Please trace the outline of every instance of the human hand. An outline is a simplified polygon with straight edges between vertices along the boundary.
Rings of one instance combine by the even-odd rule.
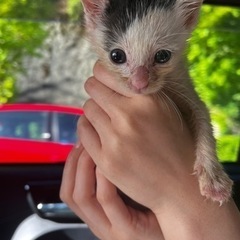
[[[121,190],[133,199],[154,211],[163,203],[172,201],[177,202],[179,197],[189,190],[189,181],[194,182],[195,176],[191,176],[194,158],[194,147],[192,138],[188,130],[183,121],[179,121],[178,115],[174,113],[173,108],[160,99],[149,96],[138,95],[126,96],[118,93],[118,82],[114,83],[114,76],[97,63],[94,69],[94,77],[87,81],[85,86],[86,90],[92,98],[85,103],[84,108],[86,118],[81,118],[79,124],[79,133],[82,143],[104,176],[108,179]],[[105,87],[109,84],[111,88]],[[197,188],[195,183],[193,188]],[[173,185],[175,189],[173,192]]]
[[[60,196],[62,200],[67,203],[70,208],[86,223],[98,238],[106,240],[119,240],[136,239],[143,240],[147,239],[152,240],[164,240],[163,236],[155,215],[150,211],[141,212],[130,207],[125,204],[118,194],[116,187],[112,184],[99,172],[91,158],[82,146],[78,148],[73,148],[67,160],[64,170]]]
[[[119,88],[114,76],[97,63],[94,69],[94,77],[88,80],[86,84],[86,89],[92,98],[84,106],[86,116],[81,118],[78,125],[78,132],[85,150],[74,149],[67,162],[64,173],[61,195],[63,200],[69,204],[73,211],[85,220],[96,234],[104,239],[163,239],[181,239],[189,240],[216,239],[238,239],[240,233],[239,229],[240,217],[238,210],[232,201],[220,207],[217,204],[204,200],[199,191],[197,180],[191,173],[195,156],[193,140],[184,122],[180,122],[173,110],[174,107],[164,103],[163,99],[157,100],[149,96],[133,96]],[[150,211],[148,216],[135,210],[130,209],[124,204],[116,193],[115,186],[136,201],[150,208],[157,218],[159,226],[154,216]],[[119,221],[121,226],[127,234],[122,237],[122,232],[119,228]],[[79,163],[78,170],[74,170]],[[86,169],[82,173],[80,169]],[[163,233],[160,232],[159,224]],[[134,219],[139,221],[128,221]]]

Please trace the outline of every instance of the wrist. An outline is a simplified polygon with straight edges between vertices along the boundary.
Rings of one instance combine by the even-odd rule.
[[[203,196],[198,196],[200,198],[195,203],[196,198],[186,202],[171,203],[167,204],[161,208],[155,213],[164,235],[165,239],[168,240],[182,239],[187,240],[216,240],[214,239],[223,240],[229,239],[234,240],[239,240],[240,230],[239,228],[240,224],[240,216],[238,211],[233,200],[225,204],[220,207],[218,203],[214,203],[209,200],[204,200]]]

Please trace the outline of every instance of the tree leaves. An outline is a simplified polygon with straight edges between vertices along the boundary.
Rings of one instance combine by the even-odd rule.
[[[235,136],[240,134],[240,99],[239,95],[240,91],[240,78],[239,74],[240,70],[240,46],[239,42],[240,34],[240,10],[236,8],[204,6],[201,13],[201,18],[197,29],[194,32],[190,44],[188,57],[190,62],[191,70],[191,75],[193,78],[195,83],[196,89],[208,106],[212,114],[212,118],[216,137],[223,139],[226,134]],[[225,156],[223,152],[228,149],[223,147],[219,150],[223,153],[219,154]],[[239,138],[233,137],[238,144]],[[236,155],[234,153],[231,158],[234,159]],[[226,141],[224,139],[224,146],[227,146]],[[231,144],[227,147],[230,148]]]

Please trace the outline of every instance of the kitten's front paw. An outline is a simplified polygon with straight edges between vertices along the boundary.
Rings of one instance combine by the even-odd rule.
[[[226,202],[231,198],[233,182],[223,170],[218,169],[218,171],[210,173],[205,170],[207,169],[202,168],[200,172],[197,173],[199,182],[200,190],[201,194],[207,198],[208,199],[210,199],[215,202],[219,202],[220,204],[221,205]]]

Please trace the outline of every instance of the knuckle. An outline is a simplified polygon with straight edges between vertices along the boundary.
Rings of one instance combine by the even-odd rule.
[[[89,93],[91,90],[93,86],[94,88],[94,83],[96,79],[92,76],[93,77],[88,78],[84,84],[84,87],[87,93]]]
[[[87,116],[82,116],[77,125],[77,132],[79,137],[81,137],[81,140],[83,136],[85,136],[89,129],[90,125],[91,125],[89,121],[86,117]]]
[[[82,203],[82,201],[83,197],[79,195],[75,190],[72,195],[73,202],[77,203],[75,202]]]
[[[86,118],[83,114],[83,117],[82,115],[77,124],[77,129],[78,131],[82,131],[82,130],[84,126],[85,124],[86,126]]]
[[[77,126],[77,131],[78,135],[82,140],[82,138],[84,135],[87,123],[86,123],[85,119],[82,119],[86,117],[83,116],[81,120]]]
[[[118,158],[119,153],[121,150],[121,144],[122,146],[121,140],[117,137],[111,137],[111,141],[103,144],[109,145],[107,147],[103,149],[104,152],[101,156],[101,160],[102,164],[101,166],[103,169],[105,173],[111,173],[117,168]]]
[[[93,199],[95,194],[92,194],[92,195],[88,193],[85,193],[87,192],[82,190],[78,188],[74,190],[72,195],[72,199],[74,203],[78,205],[79,208],[82,208],[83,205],[84,208],[92,204]]]
[[[67,204],[67,205],[71,205],[73,202],[72,193],[68,191],[68,189],[66,190],[60,189],[60,192],[59,196],[62,201],[63,202]]]
[[[102,191],[97,191],[96,197],[97,197],[98,202],[102,205],[109,205],[107,204],[111,203],[112,197],[107,193],[109,192],[107,192],[102,189],[100,190]]]
[[[96,114],[99,114],[100,110],[100,108],[93,99],[90,99],[86,101],[83,107],[84,111],[84,116],[90,121],[96,121]]]
[[[117,123],[116,126],[118,130],[122,132],[126,131],[127,132],[137,126],[138,120],[135,114],[131,113],[130,115],[129,113],[125,111],[122,111],[118,110],[121,112],[117,112],[116,117],[115,119]]]
[[[94,102],[93,99],[89,98],[91,99],[89,99],[85,102],[83,106],[84,112],[85,114],[90,111],[92,106]]]
[[[72,197],[75,202],[83,202],[86,198],[86,196],[85,191],[80,190],[80,189],[79,187],[75,187],[72,194]]]
[[[68,196],[63,189],[60,189],[59,198],[60,196],[60,198],[63,202],[67,203],[69,200]]]
[[[81,192],[82,191],[77,191],[75,190],[72,195],[72,199],[75,204],[76,202],[78,206],[86,205],[84,204],[88,202],[87,201],[86,199],[87,199],[86,195]]]

